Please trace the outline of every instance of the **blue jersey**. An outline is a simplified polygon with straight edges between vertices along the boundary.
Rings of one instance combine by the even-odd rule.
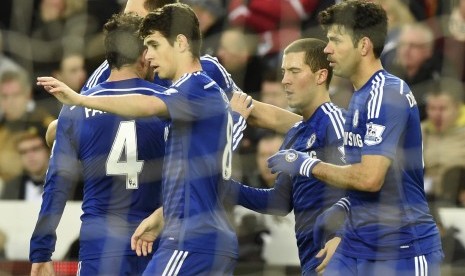
[[[37,224],[31,239],[30,261],[35,262],[49,261],[55,246],[55,231],[63,211],[70,188],[80,171],[76,169],[79,162],[83,168],[84,190],[82,224],[80,234],[80,260],[115,256],[136,255],[130,248],[130,237],[141,221],[161,205],[161,181],[162,165],[165,149],[164,137],[166,129],[166,122],[154,117],[136,120],[82,107],[64,106],[59,117],[56,138],[46,179],[42,204]],[[136,94],[152,95],[163,93],[164,88],[139,79],[131,79],[120,81],[102,83],[84,93],[94,96],[107,95]]]
[[[440,238],[426,201],[423,184],[423,170],[422,141],[418,108],[410,88],[400,79],[382,70],[374,74],[364,86],[353,94],[345,122],[344,145],[348,164],[360,163],[363,155],[381,155],[389,158],[392,162],[386,174],[382,189],[378,192],[353,191],[349,193],[351,207],[347,230],[338,249],[345,255],[357,258],[379,260],[408,258],[429,253],[441,248]]]
[[[167,142],[163,178],[163,202],[165,226],[160,243],[161,248],[203,253],[223,255],[237,258],[237,239],[234,231],[229,223],[218,191],[224,179],[229,179],[231,172],[232,134],[232,119],[230,113],[229,102],[226,95],[216,83],[203,72],[197,72],[184,75],[166,91],[167,95],[158,96],[166,103],[171,119],[171,126]]]
[[[217,58],[207,55],[203,55],[205,56],[200,57],[200,61],[203,71],[220,86],[230,99],[232,92],[239,89],[236,85],[232,79],[230,75],[222,65],[218,62]],[[83,92],[93,87],[98,84],[103,82],[107,80],[110,74],[110,70],[108,62],[105,60],[93,73],[89,78],[81,90]],[[161,79],[156,76],[154,80],[154,83],[165,87],[169,87],[172,83],[168,80]]]
[[[275,187],[271,189],[260,189],[229,183],[234,186],[230,187],[233,193],[237,193],[239,204],[247,208],[264,213],[285,215],[294,208],[295,220],[295,230],[301,265],[303,271],[313,271],[320,262],[314,257],[321,248],[315,245],[313,241],[313,226],[317,216],[345,195],[345,191],[330,186],[313,177],[309,178],[299,175],[291,177],[281,173],[276,180]],[[323,103],[309,119],[298,123],[288,131],[280,149],[294,149],[301,152],[306,152],[311,156],[332,164],[344,164],[343,137],[343,129],[344,121],[342,111],[332,103]]]

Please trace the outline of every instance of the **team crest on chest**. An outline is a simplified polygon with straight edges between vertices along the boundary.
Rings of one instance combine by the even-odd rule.
[[[359,109],[355,110],[352,122],[353,127],[356,128],[358,126],[359,114],[359,110],[357,110]]]
[[[311,148],[315,142],[316,140],[316,135],[314,132],[310,137],[307,142],[307,149]]]

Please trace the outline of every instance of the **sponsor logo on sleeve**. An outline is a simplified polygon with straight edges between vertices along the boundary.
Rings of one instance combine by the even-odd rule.
[[[382,141],[382,135],[385,129],[385,126],[374,124],[371,121],[368,125],[367,123],[367,128],[366,133],[364,139],[364,143],[369,146],[380,144]]]

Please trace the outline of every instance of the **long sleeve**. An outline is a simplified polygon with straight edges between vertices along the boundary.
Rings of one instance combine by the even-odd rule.
[[[56,229],[62,216],[65,205],[73,186],[77,180],[79,174],[78,165],[78,158],[74,144],[70,138],[70,133],[71,125],[69,116],[65,115],[71,113],[66,111],[69,107],[65,106],[63,109],[58,121],[56,140],[52,150],[52,154],[48,170],[44,187],[43,199],[38,220],[31,238],[30,245],[30,261],[34,263],[50,261],[55,248],[56,238]]]
[[[293,209],[292,190],[292,182],[290,176],[281,173],[276,180],[274,188],[267,189],[250,187],[234,180],[225,181],[224,194],[224,201],[230,204],[237,204],[254,211],[266,214],[279,215],[285,216]]]

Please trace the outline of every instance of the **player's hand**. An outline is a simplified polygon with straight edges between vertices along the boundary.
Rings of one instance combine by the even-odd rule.
[[[31,276],[54,276],[56,275],[53,267],[53,263],[50,261],[48,262],[36,263],[32,263],[31,270]]]
[[[348,198],[341,198],[340,200],[320,214],[316,219],[313,228],[313,240],[315,245],[319,248],[324,247],[326,243],[330,238],[335,236],[337,232],[342,230],[349,209],[350,203]]]
[[[308,154],[290,149],[292,150],[282,150],[272,156],[268,160],[268,166],[271,170],[272,173],[283,172],[293,176],[297,175],[301,175],[305,176],[310,177],[312,172],[313,167],[321,161],[318,159],[309,157]]]
[[[71,89],[67,85],[60,81],[52,77],[37,77],[37,85],[43,86],[45,90],[57,98],[61,103],[68,105],[80,105],[81,99],[83,96]]]
[[[320,250],[316,256],[317,259],[323,258],[323,259],[320,264],[315,270],[317,273],[322,274],[324,271],[330,260],[334,254],[342,238],[338,237],[334,237],[334,238],[330,240],[326,243],[324,248]]]
[[[131,249],[135,251],[138,256],[146,256],[153,252],[153,243],[159,235],[164,226],[163,213],[162,215],[163,209],[159,208],[153,213],[148,217],[142,221],[135,231],[131,238]]]
[[[252,97],[243,92],[239,91],[235,91],[237,92],[234,92],[232,97],[230,101],[232,111],[234,111],[240,114],[246,121],[254,107],[252,103]]]

